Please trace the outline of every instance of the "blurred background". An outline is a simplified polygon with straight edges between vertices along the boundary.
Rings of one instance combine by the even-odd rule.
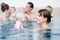
[[[0,0],[0,3],[4,2],[10,5],[11,6],[20,7],[24,7],[27,2],[29,2],[29,1],[34,3],[35,7],[45,7],[46,5],[50,5],[54,7],[60,7],[60,0]]]

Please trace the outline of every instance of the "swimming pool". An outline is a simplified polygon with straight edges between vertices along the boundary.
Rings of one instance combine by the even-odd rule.
[[[60,15],[58,15],[54,14],[54,18],[52,24],[53,22],[51,29],[52,30],[51,33],[51,37],[49,38],[45,38],[44,39],[43,34],[39,34],[36,30],[34,32],[31,28],[29,29],[18,30],[14,30],[13,28],[14,24],[9,23],[4,25],[4,27],[2,27],[0,26],[0,40],[60,40],[60,18],[59,20],[60,16]],[[0,23],[1,26],[3,24]],[[51,25],[50,24],[50,26],[51,26]]]

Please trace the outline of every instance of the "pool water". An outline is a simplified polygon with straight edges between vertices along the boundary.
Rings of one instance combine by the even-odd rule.
[[[51,27],[51,32],[48,33],[48,35],[50,35],[51,37],[44,37],[44,36],[47,36],[47,34],[44,35],[43,33],[41,33],[41,31],[38,32],[37,30],[33,30],[33,28],[35,28],[35,26],[39,26],[35,22],[32,23],[33,25],[30,26],[29,25],[26,25],[24,26],[25,29],[20,29],[20,30],[14,30],[14,23],[10,23],[10,22],[6,23],[3,25],[2,23],[0,23],[0,40],[60,40],[60,19],[59,18],[60,18],[60,15],[56,15],[56,16],[54,16],[53,22],[50,24],[50,26],[53,26]],[[34,26],[33,25],[34,25]],[[27,26],[27,27],[26,26]],[[29,27],[28,26],[29,26]],[[32,27],[33,26],[33,27]],[[50,33],[50,34],[49,34]]]

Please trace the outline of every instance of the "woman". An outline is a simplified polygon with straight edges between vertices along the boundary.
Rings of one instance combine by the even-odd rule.
[[[11,30],[9,29],[13,27],[12,23],[11,23],[9,18],[10,16],[10,12],[9,5],[4,3],[2,3],[1,6],[1,10],[3,13],[1,15],[1,21],[2,25],[1,26],[2,30],[1,28],[2,33],[2,37],[0,38],[5,39],[7,37],[7,33]]]
[[[1,22],[5,23],[3,22],[5,22],[8,15],[9,12],[10,14],[9,6],[7,4],[3,3],[1,5],[1,11],[3,12],[0,17],[1,17]]]
[[[51,32],[50,34],[51,30],[48,25],[51,21],[51,12],[49,10],[45,9],[42,9],[38,11],[40,20],[39,23],[41,27],[42,28],[38,30],[41,30],[44,35],[44,37],[51,37]]]

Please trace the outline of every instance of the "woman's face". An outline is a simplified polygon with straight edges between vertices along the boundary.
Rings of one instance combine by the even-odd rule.
[[[42,16],[39,16],[39,22],[38,23],[42,24],[46,22],[48,20]]]

